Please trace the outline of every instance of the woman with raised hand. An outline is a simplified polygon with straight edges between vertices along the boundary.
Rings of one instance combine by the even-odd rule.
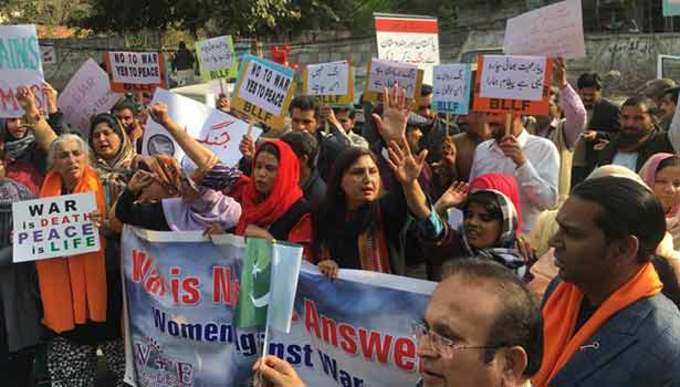
[[[423,240],[429,245],[426,254],[433,265],[439,266],[449,259],[484,257],[500,263],[523,278],[526,273],[526,263],[517,248],[517,234],[521,224],[517,183],[513,176],[497,174],[486,174],[478,177],[469,184],[460,182],[454,183],[442,196],[434,206],[440,215],[445,214],[449,208],[458,207],[463,211],[463,222],[453,227],[447,223],[440,233],[434,238],[422,234]]]
[[[388,145],[389,164],[399,185],[395,190],[388,192],[384,190],[375,155],[367,149],[353,147],[344,151],[336,161],[328,183],[326,196],[315,213],[315,253],[320,271],[331,279],[337,277],[339,268],[358,269],[403,275],[406,269],[403,234],[410,215],[421,221],[423,229],[436,231],[442,224],[431,209],[428,201],[417,180],[427,154],[426,150],[417,156],[412,155],[404,136],[408,117],[404,90],[395,86],[389,93],[386,89],[383,116],[373,116],[383,138]]]
[[[94,381],[97,364],[96,350],[101,349],[115,378],[116,385],[123,385],[125,363],[123,343],[121,337],[121,323],[122,292],[119,260],[107,264],[105,256],[106,240],[100,233],[101,250],[94,252],[36,262],[41,298],[43,306],[43,324],[55,335],[47,342],[47,366],[52,385],[91,385]],[[77,193],[92,192],[95,196],[98,214],[104,214],[106,210],[104,189],[97,173],[90,163],[89,148],[81,138],[72,134],[66,134],[55,139],[50,145],[48,156],[49,171],[39,193],[41,198]]]

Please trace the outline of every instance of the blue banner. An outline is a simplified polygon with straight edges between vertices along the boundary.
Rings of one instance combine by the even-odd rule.
[[[140,386],[241,386],[250,384],[252,365],[261,354],[260,349],[264,336],[264,331],[236,329],[232,321],[237,300],[242,257],[245,251],[243,238],[228,235],[208,240],[199,232],[183,233],[166,233],[146,231],[125,226],[122,252],[128,313],[128,367],[126,380]],[[435,283],[371,272],[342,270],[337,280],[331,281],[319,274],[315,266],[304,264],[299,277],[290,334],[270,330],[267,351],[290,362],[309,386],[414,386],[419,378],[419,361],[416,354],[416,343],[411,333],[411,323],[422,318]]]

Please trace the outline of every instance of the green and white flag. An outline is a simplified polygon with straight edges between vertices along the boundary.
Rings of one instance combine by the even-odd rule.
[[[238,302],[236,307],[234,320],[237,328],[248,328],[268,326],[282,332],[289,333],[294,302],[302,259],[302,246],[277,242],[271,243],[263,239],[246,238],[246,250],[242,268]]]

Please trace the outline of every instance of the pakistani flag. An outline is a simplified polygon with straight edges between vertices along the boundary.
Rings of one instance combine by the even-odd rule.
[[[253,238],[247,238],[245,254],[239,288],[239,296],[234,319],[237,328],[248,328],[269,326],[281,332],[289,333],[292,314],[302,257],[302,246],[276,242],[271,243],[263,239]]]

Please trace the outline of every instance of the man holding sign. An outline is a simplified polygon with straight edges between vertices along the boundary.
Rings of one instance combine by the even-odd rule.
[[[470,181],[481,175],[488,173],[498,173],[515,176],[520,188],[520,205],[523,221],[523,232],[527,233],[532,229],[540,212],[555,207],[558,199],[559,155],[555,145],[548,139],[529,134],[524,128],[521,106],[530,105],[532,98],[541,98],[544,87],[545,67],[540,66],[548,61],[533,57],[492,56],[484,58],[486,66],[480,66],[478,78],[482,82],[480,94],[491,101],[503,101],[496,104],[490,103],[491,112],[485,112],[493,137],[477,146],[470,175]]]

